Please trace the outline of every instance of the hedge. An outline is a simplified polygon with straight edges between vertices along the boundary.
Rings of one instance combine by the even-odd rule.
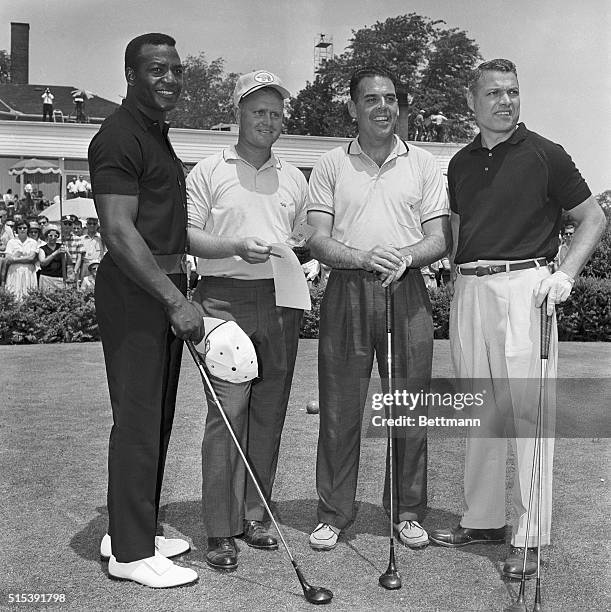
[[[84,293],[73,290],[61,290],[46,294],[36,291],[30,292],[21,303],[17,303],[11,294],[4,289],[0,289],[0,344],[25,344],[96,341],[100,339],[95,310],[93,293]]]
[[[611,342],[611,280],[588,277],[579,277],[568,300],[557,308],[558,332],[560,340],[588,342],[599,341]],[[429,289],[429,295],[431,300],[435,339],[447,339],[449,335],[449,318],[450,296],[445,288]],[[301,331],[301,338],[318,338],[318,320],[321,301],[324,293],[322,289],[317,288],[312,290],[312,311],[305,313]]]
[[[19,305],[11,294],[0,288],[0,344],[24,344],[99,341],[99,332],[96,320],[93,294],[71,290],[59,291],[45,295],[37,291],[31,292]],[[611,280],[588,277],[579,277],[569,299],[558,310],[559,340],[582,341],[611,341]],[[438,339],[448,338],[449,296],[445,288],[430,290],[434,327],[434,337]],[[312,310],[305,313],[301,328],[300,338],[318,338],[319,307],[325,290],[320,287],[312,287]]]

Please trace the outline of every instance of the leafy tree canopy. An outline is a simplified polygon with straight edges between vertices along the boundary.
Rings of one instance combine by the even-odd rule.
[[[184,81],[182,94],[180,100],[175,109],[168,114],[168,118],[175,127],[202,129],[209,129],[218,123],[229,123],[234,121],[232,95],[238,77],[236,73],[224,74],[224,61],[221,57],[208,62],[203,52],[196,56],[187,56],[183,62],[184,70]]]
[[[392,18],[355,31],[346,50],[340,55],[324,63],[314,79],[290,103],[290,118],[287,125],[289,133],[331,136],[352,136],[355,130],[344,108],[348,93],[349,76],[357,69],[367,65],[380,65],[392,71],[396,76],[398,93],[403,100],[411,99],[410,114],[415,116],[419,109],[424,109],[427,116],[439,111],[448,118],[448,139],[459,142],[469,140],[475,131],[465,99],[465,87],[469,73],[482,59],[476,42],[468,37],[467,33],[457,28],[445,28],[445,22],[410,13]]]

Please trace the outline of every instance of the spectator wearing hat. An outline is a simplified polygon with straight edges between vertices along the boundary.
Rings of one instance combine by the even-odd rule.
[[[269,261],[272,243],[284,243],[298,225],[304,221],[307,184],[301,171],[275,156],[270,149],[282,131],[284,102],[290,95],[277,76],[263,69],[240,76],[233,97],[240,129],[237,144],[199,162],[187,177],[187,203],[190,252],[197,257],[198,272],[202,277],[193,295],[193,300],[201,303],[206,315],[236,322],[252,340],[259,358],[259,377],[256,381],[234,384],[212,377],[212,383],[258,476],[265,495],[270,499],[276,470],[280,442],[293,374],[302,310],[276,306],[272,267]],[[214,402],[208,396],[208,413],[202,448],[202,500],[205,526],[208,537],[207,564],[215,569],[230,570],[237,567],[237,549],[234,537],[242,534],[246,544],[257,549],[276,549],[279,543],[266,529],[267,515],[254,487],[246,473]]]
[[[62,218],[62,231],[61,242],[66,248],[67,255],[66,266],[67,280],[68,284],[79,284],[83,256],[85,251],[81,237],[75,234],[73,230],[76,217],[72,215],[64,215]]]
[[[4,283],[6,272],[6,260],[5,255],[8,242],[14,237],[13,228],[7,223],[8,211],[0,208],[0,286]]]
[[[39,287],[43,293],[48,293],[65,287],[63,268],[62,257],[66,257],[66,247],[62,246],[58,241],[60,234],[60,228],[53,224],[47,224],[43,230],[43,235],[46,241],[40,248],[38,252],[38,261],[40,266]]]
[[[37,221],[30,221],[30,226],[28,232],[28,237],[35,240],[39,248],[46,243],[41,236],[41,227]],[[39,281],[40,271],[40,265],[37,257],[34,263],[36,272],[37,282]]]
[[[28,237],[29,223],[23,220],[16,224],[17,237],[8,241],[6,248],[6,263],[7,267],[6,282],[6,289],[11,292],[15,296],[17,300],[22,300],[29,291],[37,288],[37,281],[34,263],[37,257],[38,249],[38,245],[36,241]]]
[[[106,252],[106,247],[99,232],[99,223],[97,218],[93,217],[86,218],[86,231],[81,237],[85,251],[82,260],[82,269],[83,275],[87,274],[89,264],[94,261],[100,262]]]
[[[45,244],[45,240],[42,239],[41,234],[41,228],[40,224],[36,221],[30,221],[29,223],[28,236],[36,241],[39,247]]]
[[[425,109],[420,109],[416,115],[414,121],[414,141],[420,141],[424,140],[425,121],[424,117],[425,113]]]
[[[95,283],[97,272],[98,267],[100,262],[98,260],[94,260],[89,262],[87,266],[87,275],[85,275],[82,281],[80,289],[84,292],[91,291],[95,290]]]
[[[435,138],[436,142],[445,142],[445,123],[449,119],[443,115],[441,111],[438,111],[430,116],[431,121],[435,134]]]

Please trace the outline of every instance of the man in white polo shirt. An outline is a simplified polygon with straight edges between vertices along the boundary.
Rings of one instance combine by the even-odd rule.
[[[252,339],[259,360],[259,377],[250,383],[234,384],[212,377],[214,388],[238,435],[267,497],[271,496],[282,430],[291,386],[302,311],[276,306],[272,268],[270,261],[271,243],[284,243],[298,225],[305,221],[307,184],[302,172],[273,155],[271,147],[281,134],[284,102],[290,95],[276,76],[262,69],[239,77],[233,94],[240,130],[237,144],[198,163],[187,178],[187,192],[190,253],[197,257],[197,271],[202,276],[192,298],[202,304],[206,315],[236,322]],[[207,565],[220,570],[231,570],[237,568],[237,550],[233,537],[242,534],[246,543],[253,548],[273,550],[278,548],[277,540],[267,532],[265,510],[242,464],[214,402],[208,395],[208,413],[202,449],[202,505],[208,541]]]
[[[427,390],[431,375],[433,335],[430,301],[419,269],[446,255],[450,246],[449,211],[443,177],[432,154],[401,141],[393,132],[399,112],[393,77],[384,68],[372,67],[356,71],[350,82],[349,112],[358,124],[359,136],[345,145],[327,152],[315,165],[309,183],[308,223],[318,230],[309,243],[312,256],[332,268],[321,309],[318,370],[319,377],[320,424],[317,461],[318,525],[309,538],[312,549],[329,550],[336,546],[339,534],[353,519],[353,506],[356,494],[362,418],[375,353],[383,386],[387,385],[385,314],[385,284],[390,286],[393,304],[393,377],[396,389]],[[400,542],[414,549],[428,545],[427,532],[418,524],[427,505],[427,453],[426,428],[404,427],[395,430],[396,447],[395,529]],[[389,510],[388,473],[384,493],[384,506]]]

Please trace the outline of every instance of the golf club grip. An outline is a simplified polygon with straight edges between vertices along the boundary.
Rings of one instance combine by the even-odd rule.
[[[540,359],[548,359],[553,317],[548,315],[547,314],[547,309],[548,299],[546,297],[541,305],[540,310],[541,325],[540,326]]]

